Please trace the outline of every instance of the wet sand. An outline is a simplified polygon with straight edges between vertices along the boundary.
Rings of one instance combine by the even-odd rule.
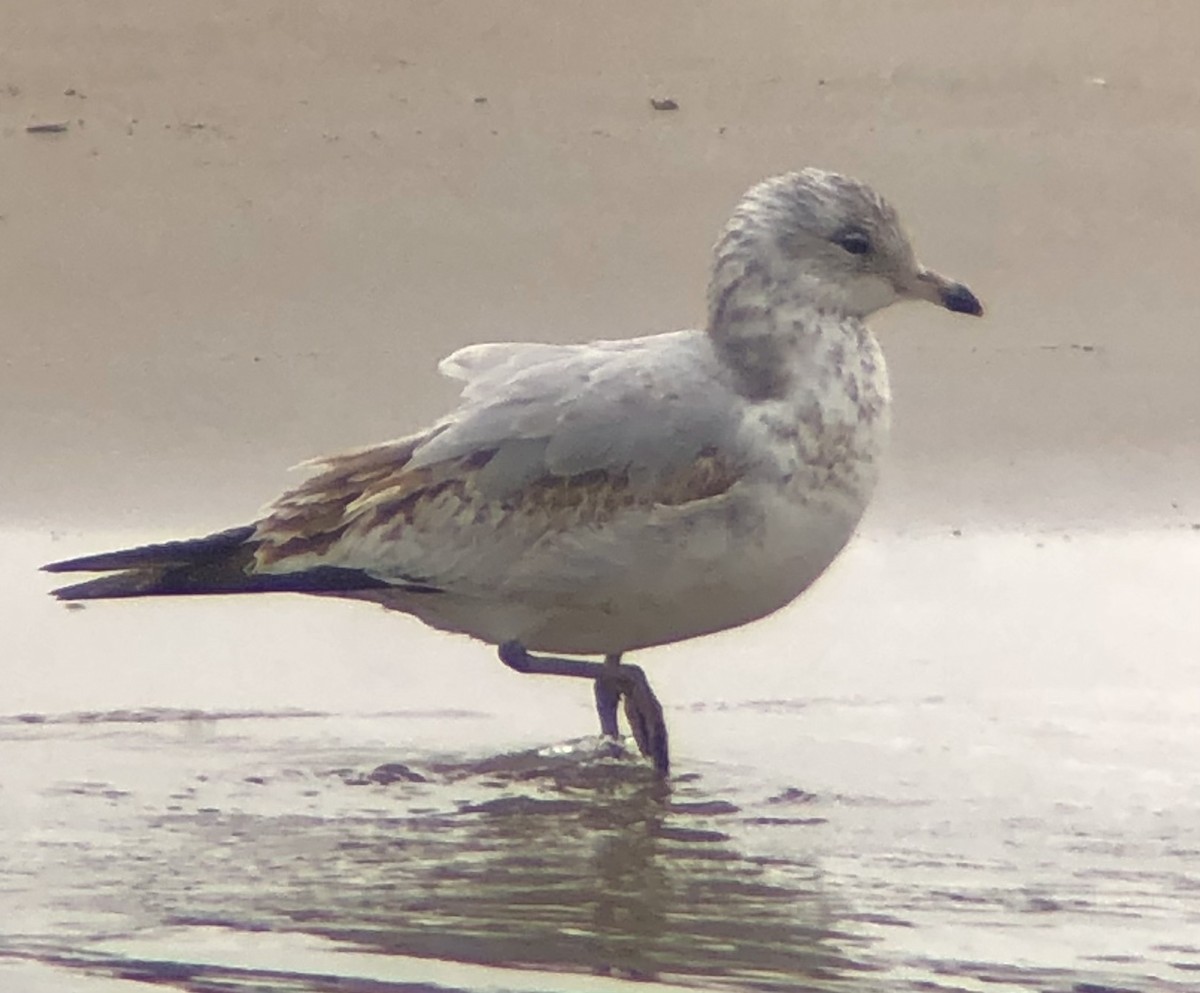
[[[1152,16],[1121,2],[979,5],[913,0],[885,5],[659,3],[449,4],[364,0],[344,8],[57,3],[0,6],[0,143],[3,147],[0,361],[0,833],[0,989],[102,993],[168,986],[197,991],[747,989],[1068,991],[1193,990],[1200,974],[1200,860],[1195,579],[1200,562],[1200,298],[1194,233],[1200,226],[1200,86],[1193,68],[1200,7],[1157,3]],[[879,498],[851,551],[801,604],[757,626],[643,655],[668,712],[679,775],[666,796],[638,765],[597,757],[587,691],[507,672],[489,650],[366,607],[282,598],[95,605],[73,612],[49,600],[35,566],[52,558],[241,524],[293,478],[283,468],[313,455],[399,435],[441,413],[455,392],[432,373],[443,353],[479,339],[575,341],[669,330],[701,320],[709,245],[738,194],[761,176],[810,163],[863,176],[896,201],[926,262],[971,284],[989,308],[983,323],[906,307],[878,319],[897,394],[895,444]]]
[[[6,602],[21,604],[24,625],[7,635],[19,668],[0,728],[0,816],[10,840],[0,864],[0,974],[56,976],[62,990],[76,973],[182,984],[192,990],[333,989],[349,976],[368,989],[620,989],[626,982],[759,990],[1189,990],[1200,970],[1200,785],[1194,773],[1200,738],[1191,696],[1200,623],[1178,594],[1200,567],[1200,537],[1189,531],[1037,537],[1006,534],[863,538],[803,604],[741,632],[642,654],[666,706],[676,751],[676,779],[664,791],[641,763],[600,757],[587,690],[508,672],[485,648],[370,609],[292,599],[93,605],[74,613],[36,595],[25,572],[4,572]],[[10,562],[30,566],[52,551],[46,539],[9,536]]]

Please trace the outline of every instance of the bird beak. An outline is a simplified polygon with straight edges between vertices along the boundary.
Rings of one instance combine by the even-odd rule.
[[[922,267],[918,270],[915,280],[909,287],[909,295],[914,298],[929,301],[954,312],[980,316],[984,313],[981,303],[968,287],[931,270]]]

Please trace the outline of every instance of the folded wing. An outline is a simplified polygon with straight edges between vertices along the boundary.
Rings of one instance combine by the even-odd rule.
[[[465,349],[444,360],[442,372],[465,381],[462,405],[422,434],[324,460],[323,471],[278,501],[256,528],[256,570],[279,573],[329,566],[362,571],[385,582],[484,594],[550,534],[602,530],[633,510],[680,506],[719,495],[733,486],[743,472],[736,453],[737,416],[733,402],[722,403],[707,340],[700,332],[680,333],[584,346],[489,344]]]

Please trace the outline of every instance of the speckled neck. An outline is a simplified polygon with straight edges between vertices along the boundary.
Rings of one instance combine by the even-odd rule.
[[[738,392],[754,401],[777,399],[787,394],[794,375],[815,348],[823,325],[842,319],[828,301],[822,301],[819,292],[792,277],[775,271],[769,254],[749,243],[754,234],[738,228],[728,231],[716,248],[714,268],[709,290],[709,314],[707,330],[722,361],[731,372]],[[857,324],[856,319],[845,317],[846,321]]]

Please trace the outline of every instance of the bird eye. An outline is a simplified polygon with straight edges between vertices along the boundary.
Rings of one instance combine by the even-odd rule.
[[[851,229],[838,233],[832,240],[846,251],[854,255],[864,255],[871,252],[872,246],[869,236],[864,232],[858,229]]]

